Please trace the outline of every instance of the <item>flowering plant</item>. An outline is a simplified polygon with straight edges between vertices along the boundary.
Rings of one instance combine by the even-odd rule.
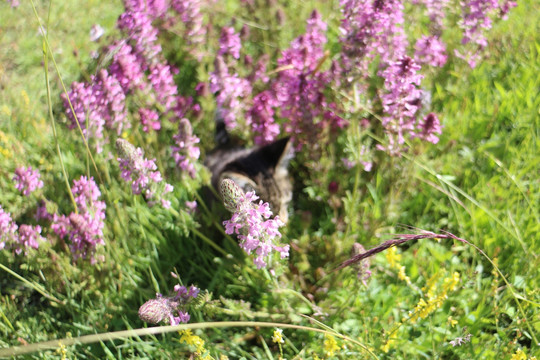
[[[254,263],[258,269],[266,267],[273,249],[280,254],[281,259],[285,258],[289,256],[289,245],[276,244],[277,239],[281,238],[281,234],[278,229],[284,225],[277,215],[271,220],[272,213],[268,203],[261,201],[257,204],[255,202],[258,198],[253,191],[245,193],[235,182],[229,179],[223,179],[220,185],[220,190],[226,209],[233,213],[231,219],[223,222],[227,234],[236,234],[240,242],[240,247],[249,254],[255,253]]]

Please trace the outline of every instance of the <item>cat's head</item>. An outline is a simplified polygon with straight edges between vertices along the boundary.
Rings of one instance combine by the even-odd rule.
[[[241,156],[226,164],[219,176],[218,183],[227,178],[232,180],[240,186],[245,192],[249,191],[253,191],[264,201],[268,202],[274,215],[279,215],[280,219],[286,223],[288,219],[288,206],[292,198],[292,184],[290,180],[287,168],[290,160],[293,156],[294,152],[290,138],[284,138],[267,145],[247,150],[245,156]]]

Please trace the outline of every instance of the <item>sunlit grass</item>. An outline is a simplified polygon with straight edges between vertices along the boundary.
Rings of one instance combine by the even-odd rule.
[[[441,141],[436,145],[414,144],[414,151],[400,158],[377,157],[373,172],[339,173],[334,166],[347,144],[378,138],[373,134],[346,133],[325,150],[318,164],[293,162],[292,169],[296,182],[309,185],[295,193],[292,216],[284,236],[293,248],[288,266],[276,267],[276,277],[266,271],[256,271],[248,259],[223,232],[210,207],[196,191],[198,182],[169,173],[175,189],[171,211],[149,207],[117,180],[119,170],[106,154],[96,155],[103,200],[107,201],[107,245],[103,250],[108,263],[72,263],[63,243],[44,245],[33,261],[0,253],[0,347],[5,348],[47,341],[48,352],[35,346],[26,349],[32,358],[171,358],[187,357],[194,349],[180,343],[176,328],[143,329],[136,309],[157,292],[167,294],[175,283],[169,274],[177,270],[184,285],[194,284],[208,291],[199,307],[193,310],[190,328],[203,339],[209,356],[227,355],[231,358],[277,358],[281,352],[272,340],[273,326],[283,328],[286,340],[281,346],[287,358],[331,358],[329,348],[340,358],[436,358],[510,359],[521,348],[531,357],[538,349],[539,266],[538,247],[540,190],[539,186],[540,32],[540,7],[532,1],[525,1],[492,30],[487,59],[473,70],[457,60],[449,64],[444,78],[433,78],[433,107],[445,124]],[[96,175],[78,135],[67,130],[60,112],[60,76],[66,83],[87,78],[92,61],[89,55],[101,45],[89,41],[90,26],[97,22],[113,35],[116,18],[123,11],[120,2],[53,2],[49,19],[47,2],[38,3],[38,15],[49,28],[48,39],[60,73],[48,66],[52,103],[48,106],[43,65],[43,41],[29,1],[16,9],[0,4],[0,84],[4,90],[0,94],[0,204],[20,220],[32,220],[34,203],[42,197],[52,199],[60,209],[72,209],[56,150],[48,112],[57,123],[59,144],[67,172],[73,178],[82,174]],[[348,257],[355,241],[369,249],[395,234],[407,231],[409,226],[434,232],[449,231],[478,248],[453,240],[412,242],[371,259],[371,278],[365,287],[352,268],[334,271]],[[26,163],[38,165],[48,185],[41,196],[21,198],[11,183],[13,168]],[[255,52],[285,46],[297,35],[296,26],[280,30],[283,36],[272,38],[269,31],[277,27],[274,16],[249,25],[260,35],[260,42],[252,45]],[[301,25],[311,10],[310,2],[291,5],[289,16],[298,16]],[[152,157],[160,157],[160,138],[143,139]],[[184,202],[199,199],[199,214],[194,218],[185,209]],[[448,342],[471,333],[471,344],[453,348]],[[325,19],[332,21],[329,38],[337,37],[336,12]],[[224,11],[237,14],[240,10],[230,2]],[[337,346],[321,334],[326,332],[337,337]],[[0,355],[15,355],[18,350],[0,349]],[[331,181],[339,185],[335,194],[328,191]],[[201,181],[208,181],[208,174],[201,168]],[[118,337],[108,332],[127,330]],[[201,144],[207,152],[213,145]],[[212,139],[208,132],[200,137]]]

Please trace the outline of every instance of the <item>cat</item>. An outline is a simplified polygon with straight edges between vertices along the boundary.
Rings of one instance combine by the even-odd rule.
[[[292,198],[292,185],[287,169],[294,152],[291,139],[287,137],[273,142],[267,145],[248,148],[232,145],[228,134],[222,122],[217,122],[216,127],[216,140],[219,145],[206,156],[205,165],[212,173],[212,186],[217,190],[221,181],[226,178],[233,180],[245,191],[255,191],[256,195],[262,200],[269,203],[270,208],[274,215],[279,215],[280,220],[287,224],[288,218],[288,206]]]

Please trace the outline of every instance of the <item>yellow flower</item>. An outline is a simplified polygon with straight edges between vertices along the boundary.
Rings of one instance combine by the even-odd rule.
[[[334,355],[336,351],[340,349],[335,338],[331,335],[326,334],[325,336],[324,347],[327,356],[329,357]]]
[[[403,281],[410,285],[411,283],[411,282],[410,278],[406,275],[405,270],[405,266],[400,266],[398,274],[398,278]]]
[[[394,344],[395,340],[393,339],[389,339],[384,346],[381,347],[381,350],[386,353],[388,353],[390,349],[390,347]]]
[[[186,343],[187,345],[191,345],[195,346],[197,358],[202,359],[211,359],[211,357],[205,356],[203,358],[203,355],[206,351],[205,347],[205,343],[203,339],[196,335],[193,335],[190,329],[189,329],[178,332],[181,336],[179,341],[182,343]]]
[[[272,341],[275,343],[284,343],[283,335],[282,334],[283,330],[278,328],[274,331],[272,338]]]
[[[454,272],[451,278],[445,278],[444,281],[443,286],[443,290],[446,294],[448,291],[452,291],[456,289],[458,284],[459,284],[460,279],[460,275],[458,272]]]
[[[448,322],[453,328],[456,324],[457,326],[458,321],[452,318],[452,316],[449,316],[448,318]]]
[[[526,354],[520,349],[518,349],[515,354],[512,355],[511,360],[527,360]]]
[[[443,287],[438,294],[436,291],[437,289],[434,283],[428,290],[426,297],[427,301],[421,298],[415,308],[411,314],[410,319],[411,323],[415,323],[419,318],[425,319],[428,315],[437,309],[441,307],[447,297],[448,291],[456,289],[459,283],[460,279],[460,273],[454,272],[452,276],[444,279],[443,282]]]
[[[56,351],[57,354],[61,355],[61,359],[64,360],[68,359],[67,358],[67,354],[66,345],[61,342],[59,342],[59,347]]]
[[[3,113],[9,117],[12,113],[10,108],[6,105],[2,105],[1,112],[2,110],[2,114]]]
[[[21,95],[25,104],[26,108],[28,108],[30,103],[30,100],[28,95],[26,91],[24,90],[22,90],[21,93]]]
[[[392,247],[386,251],[386,258],[391,268],[397,268],[401,265],[398,264],[402,257],[401,254],[397,254],[397,249],[396,247]]]

